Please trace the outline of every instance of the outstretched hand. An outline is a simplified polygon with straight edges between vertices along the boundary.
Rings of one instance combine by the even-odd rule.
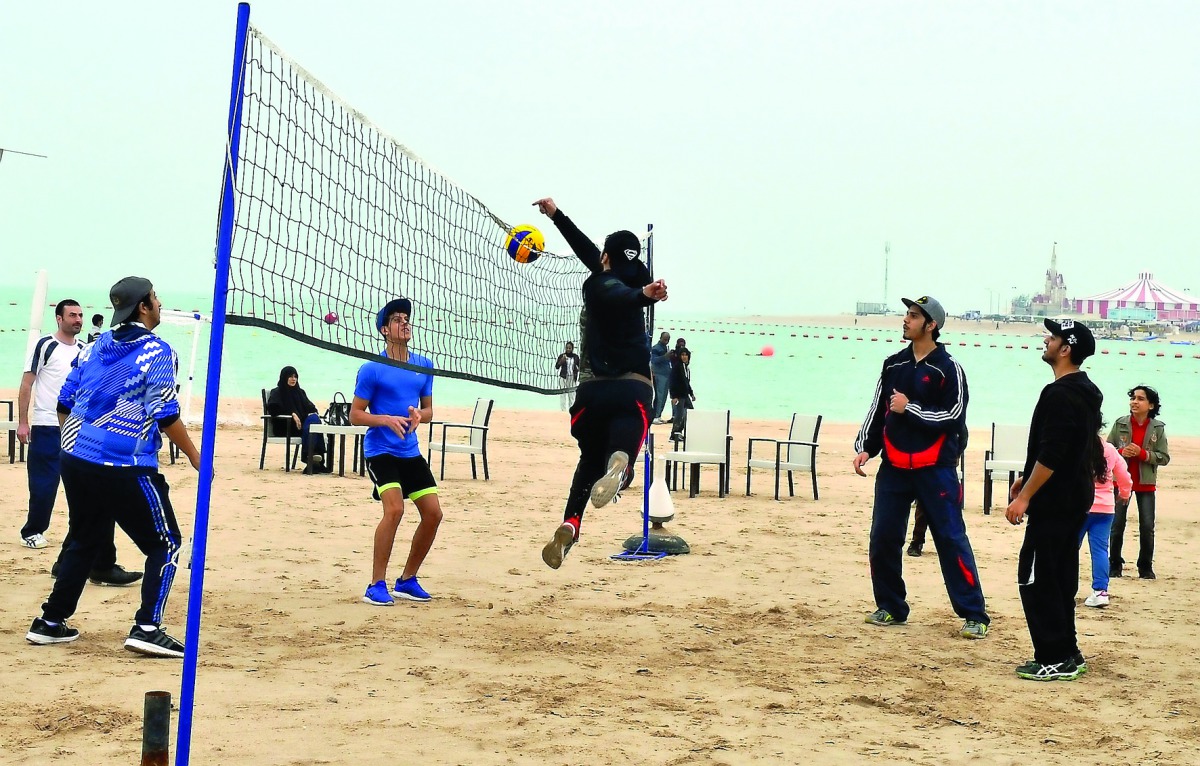
[[[656,301],[663,301],[667,300],[667,287],[664,280],[660,279],[645,286],[642,291],[645,296],[650,299]]]
[[[540,212],[548,217],[552,218],[558,209],[553,199],[548,197],[537,200],[532,204],[538,207]]]

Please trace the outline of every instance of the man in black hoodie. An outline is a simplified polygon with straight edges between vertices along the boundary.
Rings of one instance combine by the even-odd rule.
[[[630,464],[640,450],[650,424],[653,404],[653,390],[650,378],[650,349],[645,326],[644,307],[668,297],[665,282],[653,279],[640,260],[640,239],[630,231],[617,231],[607,237],[602,251],[558,209],[552,198],[544,198],[534,203],[554,224],[591,275],[582,283],[583,307],[580,317],[580,368],[575,402],[570,409],[572,434],[581,450],[564,513],[565,518],[541,553],[546,564],[556,570],[578,538],[582,516],[589,497],[596,508],[609,504],[620,490]]]
[[[1018,562],[1018,583],[1034,651],[1034,660],[1015,669],[1018,677],[1039,681],[1073,680],[1087,670],[1084,658],[1078,647],[1075,626],[1075,597],[1078,589],[1080,533],[1094,498],[1094,464],[1101,445],[1098,437],[1103,396],[1079,366],[1096,351],[1093,333],[1082,323],[1046,319],[1043,360],[1051,366],[1056,380],[1043,389],[1032,416],[1027,455],[1022,477],[1013,486],[1005,517],[1016,526],[1028,516],[1029,522]]]

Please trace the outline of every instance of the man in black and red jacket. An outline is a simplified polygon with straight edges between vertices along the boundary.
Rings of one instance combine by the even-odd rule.
[[[902,573],[902,557],[909,512],[914,500],[919,500],[926,513],[950,600],[956,613],[966,621],[961,630],[963,638],[984,639],[990,623],[976,565],[963,517],[957,464],[965,442],[965,420],[968,398],[966,379],[961,367],[937,340],[947,317],[939,301],[926,295],[914,301],[903,299],[908,309],[903,322],[904,337],[911,345],[886,359],[870,409],[855,442],[854,470],[864,477],[863,465],[872,457],[881,454],[882,462],[877,475],[869,551],[872,582],[877,610],[866,618],[867,623],[886,626],[905,624],[909,613]]]

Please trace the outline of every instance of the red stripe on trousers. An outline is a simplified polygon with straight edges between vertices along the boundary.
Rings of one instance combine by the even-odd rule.
[[[960,569],[968,585],[974,587],[976,583],[975,577],[972,571],[966,566],[961,557],[958,557],[957,562]]]

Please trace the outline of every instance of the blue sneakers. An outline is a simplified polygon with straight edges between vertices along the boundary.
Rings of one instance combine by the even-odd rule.
[[[406,580],[404,579],[397,579],[391,595],[397,598],[422,602],[431,600],[431,596],[421,586],[418,581],[416,575]]]
[[[367,588],[363,598],[363,602],[369,604],[379,606],[394,606],[394,600],[388,591],[386,582],[381,580],[371,585]]]

